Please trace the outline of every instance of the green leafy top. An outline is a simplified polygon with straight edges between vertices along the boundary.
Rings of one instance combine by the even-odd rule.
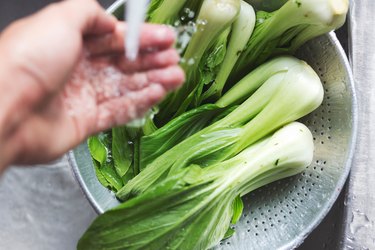
[[[311,133],[303,124],[293,123],[276,132],[272,137],[267,138],[247,149],[237,156],[224,162],[212,165],[203,169],[195,164],[180,170],[162,181],[141,195],[122,204],[98,217],[93,223],[78,244],[78,249],[207,249],[214,246],[228,233],[234,233],[228,230],[231,223],[237,221],[241,214],[243,206],[238,197],[256,188],[260,185],[264,185],[272,181],[298,173],[306,167],[312,161],[313,149],[313,141]],[[278,165],[273,164],[277,160],[279,161]]]

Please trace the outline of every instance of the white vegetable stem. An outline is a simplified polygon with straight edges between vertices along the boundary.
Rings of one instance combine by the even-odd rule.
[[[250,175],[252,179],[241,191],[241,195],[244,195],[258,188],[277,180],[294,175],[303,171],[306,167],[310,165],[313,159],[314,146],[313,137],[309,129],[304,125],[297,122],[293,122],[277,131],[264,145],[251,155],[253,157],[246,157],[250,160],[245,163],[253,168],[246,168],[247,173],[241,173],[244,175]],[[263,175],[266,173],[271,170],[270,174]],[[246,154],[246,149],[245,151],[240,154]]]
[[[308,114],[320,106],[323,100],[324,92],[320,79],[311,67],[303,61],[290,57],[280,57],[269,62],[268,67],[277,65],[285,61],[286,71],[270,72],[262,86],[249,98],[236,109],[220,121],[221,126],[225,125],[232,126],[247,123],[243,128],[242,134],[234,152],[238,152],[250,145],[281,126],[298,119]],[[246,88],[246,82],[251,86],[252,82],[252,78],[262,77],[262,70],[256,69],[256,74],[251,77],[247,77],[232,88],[234,90],[233,95],[229,100],[235,100],[234,97],[241,97]]]
[[[230,159],[220,163],[212,165],[203,170],[207,173],[211,173],[214,177],[216,173],[221,177],[226,176],[226,178],[221,178],[222,182],[214,193],[228,192],[229,188],[235,186],[235,195],[244,195],[258,188],[274,181],[294,175],[303,171],[306,167],[310,165],[313,159],[314,148],[313,137],[309,129],[301,123],[297,122],[293,122],[277,130],[272,136],[269,136],[245,149],[241,153]]]
[[[348,8],[348,0],[289,0],[278,10],[268,15],[269,17],[265,19],[258,18],[258,25],[255,30],[253,35],[250,40],[246,49],[239,59],[231,75],[235,77],[244,71],[248,71],[262,63],[271,56],[278,53],[293,53],[307,41],[340,27],[344,24]]]
[[[219,36],[223,32],[233,23],[240,11],[240,0],[204,0],[197,19],[196,31],[192,37],[186,50],[182,61],[184,61],[183,67],[185,71],[187,82],[172,96],[164,110],[173,116],[174,113],[178,110],[182,112],[185,111],[185,105],[182,105],[183,100],[189,99],[188,97],[192,92],[196,86],[198,81],[195,76],[196,76],[200,62],[204,53]]]
[[[241,9],[239,15],[236,20],[233,24],[230,39],[225,57],[218,74],[212,87],[204,94],[203,99],[205,99],[213,95],[220,97],[225,84],[236,62],[240,56],[242,51],[246,46],[253,32],[255,26],[256,18],[254,10],[249,4],[241,0]]]
[[[240,10],[240,0],[204,0],[197,19],[197,28],[196,32],[192,37],[188,47],[184,55],[186,61],[192,59],[198,64],[201,58],[206,50],[213,41],[217,38],[219,34],[231,25],[237,16]]]

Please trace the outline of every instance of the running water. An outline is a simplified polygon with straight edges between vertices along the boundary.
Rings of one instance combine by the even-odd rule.
[[[143,22],[145,21],[148,3],[148,0],[127,0],[125,7],[125,20],[127,21],[128,27],[125,42],[125,53],[127,59],[133,61],[137,58],[139,49],[140,31]]]
[[[125,42],[125,55],[128,60],[133,61],[137,58],[139,50],[140,30],[142,25],[146,18],[146,14],[148,5],[148,0],[128,0],[124,6],[125,10],[125,19],[127,23],[128,27]],[[126,125],[133,127],[141,127],[145,122],[145,118],[140,119],[136,119]]]

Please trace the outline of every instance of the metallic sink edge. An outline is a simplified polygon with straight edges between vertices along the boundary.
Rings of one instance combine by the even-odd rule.
[[[68,152],[67,156],[68,162],[75,178],[79,184],[79,186],[82,192],[91,205],[94,209],[97,214],[101,214],[105,212],[99,207],[99,206],[97,202],[95,202],[95,198],[92,195],[82,177],[82,176],[79,171],[79,168],[75,159],[73,150],[72,150]]]
[[[125,0],[119,0],[115,2],[109,7],[108,6],[107,13],[113,14],[112,13],[114,12],[123,5],[125,5],[123,4],[127,1]]]
[[[349,142],[350,146],[345,167],[345,170],[341,178],[338,182],[337,188],[334,194],[331,198],[329,203],[322,209],[320,214],[314,222],[305,230],[301,232],[301,236],[294,241],[280,248],[281,249],[294,249],[300,246],[303,242],[316,227],[322,222],[333,206],[345,185],[352,167],[355,149],[356,149],[356,145],[358,133],[358,103],[353,74],[348,58],[339,40],[334,32],[330,32],[328,35],[330,41],[335,44],[337,49],[338,49],[340,61],[342,62],[348,72],[349,84],[352,100],[352,109],[353,119],[351,124],[352,128],[351,141]]]
[[[300,246],[308,236],[322,221],[331,209],[342,190],[349,175],[353,160],[356,145],[358,128],[358,109],[357,96],[355,90],[354,80],[351,67],[345,52],[336,36],[336,35],[333,31],[327,35],[329,39],[337,48],[339,58],[348,73],[349,84],[348,85],[352,100],[352,109],[353,119],[351,124],[352,128],[352,131],[349,151],[346,157],[347,159],[344,172],[337,184],[337,189],[325,207],[323,207],[319,215],[311,225],[301,232],[299,237],[278,249],[294,249]],[[89,191],[79,172],[79,169],[72,150],[68,154],[68,161],[81,189],[88,200],[98,214],[100,214],[104,212],[102,208],[96,203],[94,198]],[[110,6],[107,10],[108,13],[112,13],[124,4],[127,0],[118,0]]]

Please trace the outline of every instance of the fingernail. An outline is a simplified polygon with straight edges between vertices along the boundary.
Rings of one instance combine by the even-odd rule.
[[[176,34],[174,30],[169,27],[165,25],[164,25],[159,28],[155,30],[155,37],[158,39],[163,40],[167,38],[176,39]]]

